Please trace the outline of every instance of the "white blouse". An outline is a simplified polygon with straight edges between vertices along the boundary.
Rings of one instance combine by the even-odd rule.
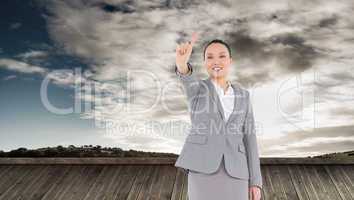
[[[216,83],[212,78],[211,81],[212,82],[217,93],[221,103],[224,111],[224,112],[225,119],[226,123],[231,114],[234,108],[234,104],[235,98],[234,91],[229,81],[227,81],[228,87],[226,93],[224,93],[223,88]],[[183,74],[178,71],[177,66],[175,66],[175,72],[180,76],[188,76],[192,74],[192,69],[188,64],[188,67],[190,67],[189,70],[187,74]]]
[[[234,108],[234,104],[235,98],[234,91],[229,81],[227,82],[228,86],[226,93],[224,93],[224,91],[222,87],[218,85],[217,84],[213,79],[211,79],[215,89],[216,89],[218,95],[222,105],[224,111],[225,121],[227,122],[228,119],[232,112]]]

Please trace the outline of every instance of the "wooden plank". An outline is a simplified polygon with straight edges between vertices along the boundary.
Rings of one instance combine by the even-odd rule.
[[[168,199],[172,193],[171,199],[187,199],[188,176],[180,169],[167,165],[108,165],[104,166],[100,165],[84,165],[80,166],[76,165],[58,165],[54,166],[48,165],[41,166],[35,165],[16,165],[12,166],[3,166],[6,171],[0,179],[0,199],[4,199],[8,200],[15,199],[83,199]],[[333,165],[324,166],[314,165],[265,165],[261,167],[263,184],[263,199],[316,199],[320,200],[333,199],[353,199],[354,166],[348,165],[341,165],[337,166]]]
[[[263,165],[265,166],[261,166],[261,170],[263,186],[262,191],[262,200],[270,200],[273,192],[274,191],[272,185],[271,186],[271,181],[269,175],[269,171],[267,169],[267,165]]]
[[[342,175],[346,186],[350,192],[353,197],[354,195],[354,166],[340,166],[338,167],[341,172]]]
[[[119,184],[117,187],[116,193],[114,197],[114,199],[120,200],[121,199],[127,199],[127,197],[128,197],[133,184],[135,180],[136,176],[141,168],[139,166],[135,165],[128,165],[130,166],[126,166],[127,170],[127,173],[123,174],[120,175],[119,180]],[[156,167],[158,166],[153,166]]]
[[[156,167],[156,165],[148,176],[147,180],[144,183],[139,193],[137,200],[147,200],[154,199],[154,196],[152,196],[151,192],[154,184],[154,180],[156,176],[157,177],[159,171],[159,167]]]
[[[312,165],[314,166],[304,166],[304,167],[311,176],[311,181],[315,189],[315,191],[318,195],[321,200],[330,200],[341,199],[339,195],[335,189],[333,182],[332,183],[330,179],[322,166],[318,166]]]
[[[22,171],[26,170],[25,167],[17,166],[9,166],[9,167],[2,175],[0,179],[0,196],[1,196],[3,192],[8,188],[5,187],[7,187],[12,183],[8,181],[15,180],[14,178],[13,178],[15,174],[19,175],[21,169]]]
[[[268,195],[268,198],[266,199],[277,199],[277,196],[273,180],[274,178],[273,176],[272,178],[271,170],[271,166],[269,165],[267,165],[263,168],[265,168],[266,184],[267,185],[269,186],[266,191]]]
[[[30,175],[33,168],[33,166],[14,166],[7,173],[3,175],[0,184],[0,200],[9,195],[9,191],[16,186],[17,183],[23,181],[21,180],[25,178],[23,177]]]
[[[22,175],[16,179],[15,183],[12,184],[2,195],[0,199],[10,200],[11,199],[17,199],[18,196],[19,198],[19,193],[20,193],[26,189],[26,188],[32,186],[30,185],[34,184],[34,180],[38,180],[36,179],[45,171],[45,167],[43,166],[27,166],[28,170],[29,171],[25,173],[24,176]]]
[[[188,176],[186,176],[186,173],[183,177],[183,182],[181,196],[181,200],[188,200]]]
[[[354,163],[354,159],[352,158],[325,158],[327,159],[321,158],[316,158],[296,157],[281,157],[283,158],[275,157],[267,157],[265,158],[260,158],[261,165],[290,165],[294,164],[296,165],[300,164],[305,165],[330,165],[334,164],[335,165],[339,164],[346,165],[353,165]]]
[[[39,165],[57,164],[82,165],[86,165],[90,164],[97,165],[118,165],[132,165],[130,164],[139,165],[137,164],[146,165],[154,164],[158,165],[163,164],[170,165],[174,165],[176,161],[177,157],[124,157],[120,158],[114,157],[41,157],[37,158],[33,157],[17,158],[4,157],[0,158],[0,165],[32,164]],[[336,165],[340,164],[345,165],[354,165],[354,158],[340,158],[342,159],[334,158],[317,158],[295,157],[285,157],[281,158],[277,157],[267,157],[265,158],[260,158],[261,165],[278,165],[285,164],[283,165],[298,164],[321,165],[329,165],[333,164]]]
[[[29,177],[27,178],[31,181],[27,183],[29,184],[24,185],[25,187],[19,189],[19,192],[17,196],[16,194],[16,198],[17,200],[24,199],[28,200],[32,194],[36,192],[39,188],[41,181],[45,180],[46,176],[47,178],[48,176],[52,170],[52,167],[50,166],[36,166],[36,168],[42,168],[42,170],[39,175],[33,177]]]
[[[10,165],[0,165],[0,178],[9,171],[12,166]]]
[[[279,169],[275,166],[267,166],[271,182],[272,186],[273,184],[273,188],[274,192],[273,195],[271,199],[284,200],[288,199],[287,198],[285,194],[284,187],[283,189],[283,184],[280,179],[280,174],[281,176]]]
[[[320,199],[314,186],[311,180],[312,178],[308,171],[305,167],[305,165],[297,165],[299,166],[295,166],[292,168],[297,168],[298,171],[301,179],[304,184],[305,189],[308,197],[312,200],[320,200]]]
[[[84,198],[84,200],[88,200],[103,199],[104,191],[105,193],[105,188],[108,188],[111,183],[114,182],[117,175],[123,166],[105,166],[102,172],[88,192]]]
[[[160,194],[161,196],[161,190],[163,187],[162,183],[163,181],[163,175],[162,166],[158,166],[160,167],[157,167],[157,173],[154,175],[153,180],[149,193],[149,199],[161,199]]]
[[[38,200],[43,198],[46,193],[50,191],[50,189],[54,187],[60,181],[62,177],[64,177],[67,172],[69,171],[70,167],[71,166],[64,166],[56,165],[58,166],[53,166],[52,170],[48,176],[47,175],[46,179],[38,183],[38,185],[39,189],[32,194],[28,196],[28,199],[30,200],[34,200],[34,199]]]
[[[167,177],[168,169],[168,168],[172,168],[169,166],[160,166],[159,169],[157,176],[154,177],[153,183],[150,194],[151,194],[151,199],[162,199],[162,200],[171,198],[170,195],[172,191],[173,187],[172,181],[167,179],[172,177],[173,181],[175,177],[175,173],[174,172],[174,176]],[[161,194],[164,193],[164,195]]]
[[[64,164],[75,165],[115,165],[133,165],[131,164],[137,165],[141,164],[142,165],[148,165],[146,164],[153,165],[155,164],[159,165],[164,164],[170,165],[175,163],[176,159],[177,158],[171,157],[131,157],[125,157],[121,158],[113,157],[51,157],[29,158],[30,157],[23,158],[19,158],[0,158],[0,165],[21,165],[25,164],[40,165]]]
[[[354,183],[354,165],[352,166],[341,166],[341,167],[346,175],[347,175],[347,177],[353,185]]]
[[[282,186],[282,189],[286,199],[293,200],[299,200],[299,198],[297,194],[297,190],[295,188],[289,173],[287,165],[279,165],[273,167],[277,168],[280,173],[279,174],[279,179]]]
[[[153,170],[149,177],[142,188],[139,194],[138,199],[159,199],[163,200],[168,199],[181,199],[186,198],[186,191],[183,190],[186,183],[185,174],[182,170],[175,167],[167,166],[161,166],[158,168]],[[178,177],[182,179],[176,179],[176,174],[176,172]]]
[[[63,191],[61,192],[57,198],[61,200],[67,200],[72,197],[73,193],[77,190],[77,186],[81,183],[79,182],[82,181],[90,171],[90,167],[86,165],[82,166],[74,166],[78,168],[79,168],[75,175],[75,178],[71,179],[69,179],[67,183],[64,187]]]
[[[183,177],[186,176],[185,172],[180,168],[177,167],[176,170],[176,176],[172,192],[171,196],[171,200],[177,200],[181,199],[182,188],[184,183],[183,182]]]
[[[310,200],[310,199],[307,194],[304,181],[300,174],[302,173],[298,170],[297,166],[289,165],[287,167],[289,172],[290,178],[294,186],[297,196],[299,200]]]
[[[170,200],[176,176],[176,167],[169,166],[165,165],[164,167],[163,165],[163,175],[162,186],[163,184],[162,190],[160,195],[160,199],[163,200]]]
[[[319,178],[323,188],[324,188],[328,195],[329,199],[342,199],[334,183],[331,179],[329,175],[325,169],[324,166],[320,166],[316,165],[318,166],[314,166],[315,171],[316,169],[316,174],[317,174]]]
[[[120,170],[115,174],[107,188],[104,188],[103,193],[104,193],[100,199],[115,199],[115,198],[117,194],[120,189],[122,177],[127,176],[130,172],[131,165],[127,166],[121,166]]]
[[[354,197],[351,193],[349,189],[346,185],[345,182],[345,178],[344,180],[341,170],[338,168],[341,166],[324,166],[325,169],[329,176],[331,180],[334,184],[336,189],[341,197],[342,200],[350,200],[354,199]]]
[[[107,166],[103,166],[99,174],[94,180],[92,184],[89,188],[88,190],[81,199],[86,200],[91,199],[95,199],[96,195],[102,186],[103,182],[108,179],[105,179],[112,176],[110,175],[108,169],[111,167]],[[110,171],[113,172],[113,170]]]
[[[125,166],[112,166],[113,172],[112,176],[110,177],[109,178],[106,183],[103,184],[100,191],[99,192],[96,198],[97,199],[113,199],[112,196],[114,195],[110,195],[109,197],[109,193],[113,193],[115,189],[117,182],[116,180],[119,179],[120,174],[123,169],[127,167]]]
[[[138,199],[139,194],[144,185],[151,173],[152,173],[155,166],[151,165],[146,165],[148,166],[141,166],[139,171],[135,179],[128,196],[127,199],[128,200],[134,200]]]
[[[93,184],[100,174],[103,168],[103,166],[95,165],[97,166],[88,166],[88,170],[85,174],[85,176],[73,187],[71,189],[69,197],[65,198],[66,200],[70,200],[83,199],[86,195]]]
[[[261,195],[261,200],[265,200],[266,198],[266,194],[264,189],[265,187],[265,180],[264,171],[264,167],[261,167],[262,184]]]
[[[67,189],[67,187],[68,187],[72,186],[69,184],[79,177],[80,171],[84,168],[81,166],[75,166],[71,165],[65,174],[50,188],[48,192],[46,192],[42,199],[59,199],[61,195],[64,195]]]

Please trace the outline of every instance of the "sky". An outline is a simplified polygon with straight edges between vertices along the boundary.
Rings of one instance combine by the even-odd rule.
[[[202,80],[208,77],[203,61],[203,46],[212,39],[222,39],[231,46],[233,61],[229,78],[232,82],[240,84],[251,93],[251,99],[255,118],[259,152],[261,157],[278,157],[309,156],[354,150],[354,33],[354,3],[349,0],[328,1],[310,0],[289,1],[285,0],[253,1],[228,0],[220,1],[196,0],[174,1],[151,0],[147,1],[93,0],[63,0],[59,1],[39,0],[4,0],[0,7],[0,150],[7,151],[21,147],[34,148],[62,145],[97,145],[147,151],[179,153],[191,124],[185,94],[181,83],[174,72],[175,50],[178,43],[188,41],[193,31],[199,32],[199,39],[193,49],[190,62],[194,65],[194,75]]]

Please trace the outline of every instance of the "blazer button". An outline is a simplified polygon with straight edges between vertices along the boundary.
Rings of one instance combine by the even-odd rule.
[[[245,146],[243,144],[239,144],[238,146],[238,150],[243,153],[245,153]]]

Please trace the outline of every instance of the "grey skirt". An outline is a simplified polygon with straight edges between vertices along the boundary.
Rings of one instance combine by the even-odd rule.
[[[224,161],[224,155],[221,162],[218,171],[211,174],[206,174],[192,170],[188,170],[188,186],[187,190],[189,200],[215,200],[219,199],[226,200],[248,200],[248,180],[245,180],[232,177],[226,172]]]

